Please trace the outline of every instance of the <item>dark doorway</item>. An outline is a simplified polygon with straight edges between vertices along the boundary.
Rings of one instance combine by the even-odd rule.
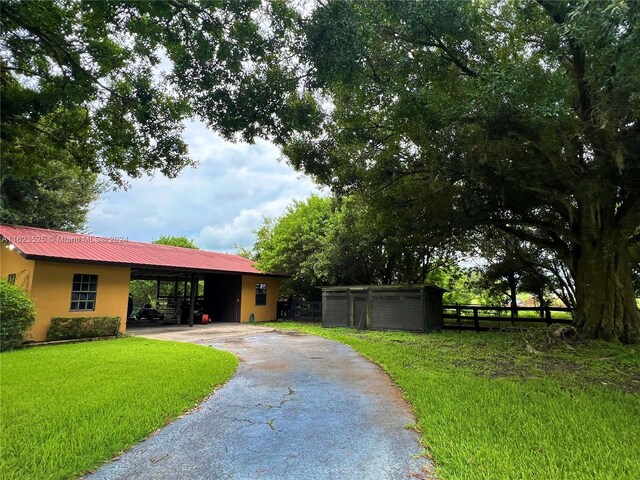
[[[240,322],[240,305],[242,278],[241,275],[225,274],[208,274],[204,276],[204,291],[203,312],[209,314],[209,318],[215,322]]]

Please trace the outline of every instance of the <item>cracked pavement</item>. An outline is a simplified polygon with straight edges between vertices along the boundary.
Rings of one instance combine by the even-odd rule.
[[[213,324],[205,326],[138,329],[134,334],[151,338],[194,342],[233,352],[242,361],[234,377],[190,413],[176,420],[130,450],[86,477],[92,480],[121,479],[199,479],[305,479],[376,480],[418,478],[432,478],[430,462],[422,454],[418,433],[405,427],[415,423],[415,417],[387,375],[379,368],[345,345],[318,337],[277,332],[269,328],[232,324]]]

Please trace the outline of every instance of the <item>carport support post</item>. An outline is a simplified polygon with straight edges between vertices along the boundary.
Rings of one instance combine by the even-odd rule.
[[[191,328],[194,324],[194,319],[195,301],[198,287],[197,282],[197,276],[194,272],[191,276],[191,286],[190,297],[189,320],[189,325]]]

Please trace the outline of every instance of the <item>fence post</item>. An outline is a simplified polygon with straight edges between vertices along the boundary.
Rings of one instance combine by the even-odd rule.
[[[478,316],[478,311],[477,307],[474,307],[473,310],[474,320],[474,324],[477,332],[480,332],[480,328]]]
[[[546,317],[546,322],[547,326],[548,326],[552,324],[552,320],[551,311],[549,307],[546,307],[545,311]]]
[[[460,307],[458,302],[456,302],[456,319],[459,329],[460,332],[461,330],[461,318]]]

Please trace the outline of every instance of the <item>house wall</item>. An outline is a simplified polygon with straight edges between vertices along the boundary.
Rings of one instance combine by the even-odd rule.
[[[280,278],[274,277],[247,275],[242,275],[242,282],[241,304],[240,317],[240,321],[244,323],[249,322],[249,318],[252,312],[256,322],[269,321],[277,319],[277,305],[279,290]],[[262,306],[255,305],[256,295],[256,284],[263,283],[267,285],[267,298],[266,305]]]
[[[22,288],[28,293],[30,293],[32,285],[35,262],[32,260],[27,260],[14,249],[10,249],[8,243],[2,243],[0,246],[0,276],[6,280],[10,274],[16,274],[16,285]]]
[[[33,327],[26,336],[26,340],[33,341],[45,341],[52,317],[117,316],[121,318],[120,331],[125,333],[128,301],[129,284],[131,272],[131,268],[97,265],[90,265],[42,261],[38,260],[35,264],[32,287],[30,292],[35,304],[37,317]],[[73,277],[75,273],[94,274],[98,276],[95,311],[70,312],[70,303]]]

